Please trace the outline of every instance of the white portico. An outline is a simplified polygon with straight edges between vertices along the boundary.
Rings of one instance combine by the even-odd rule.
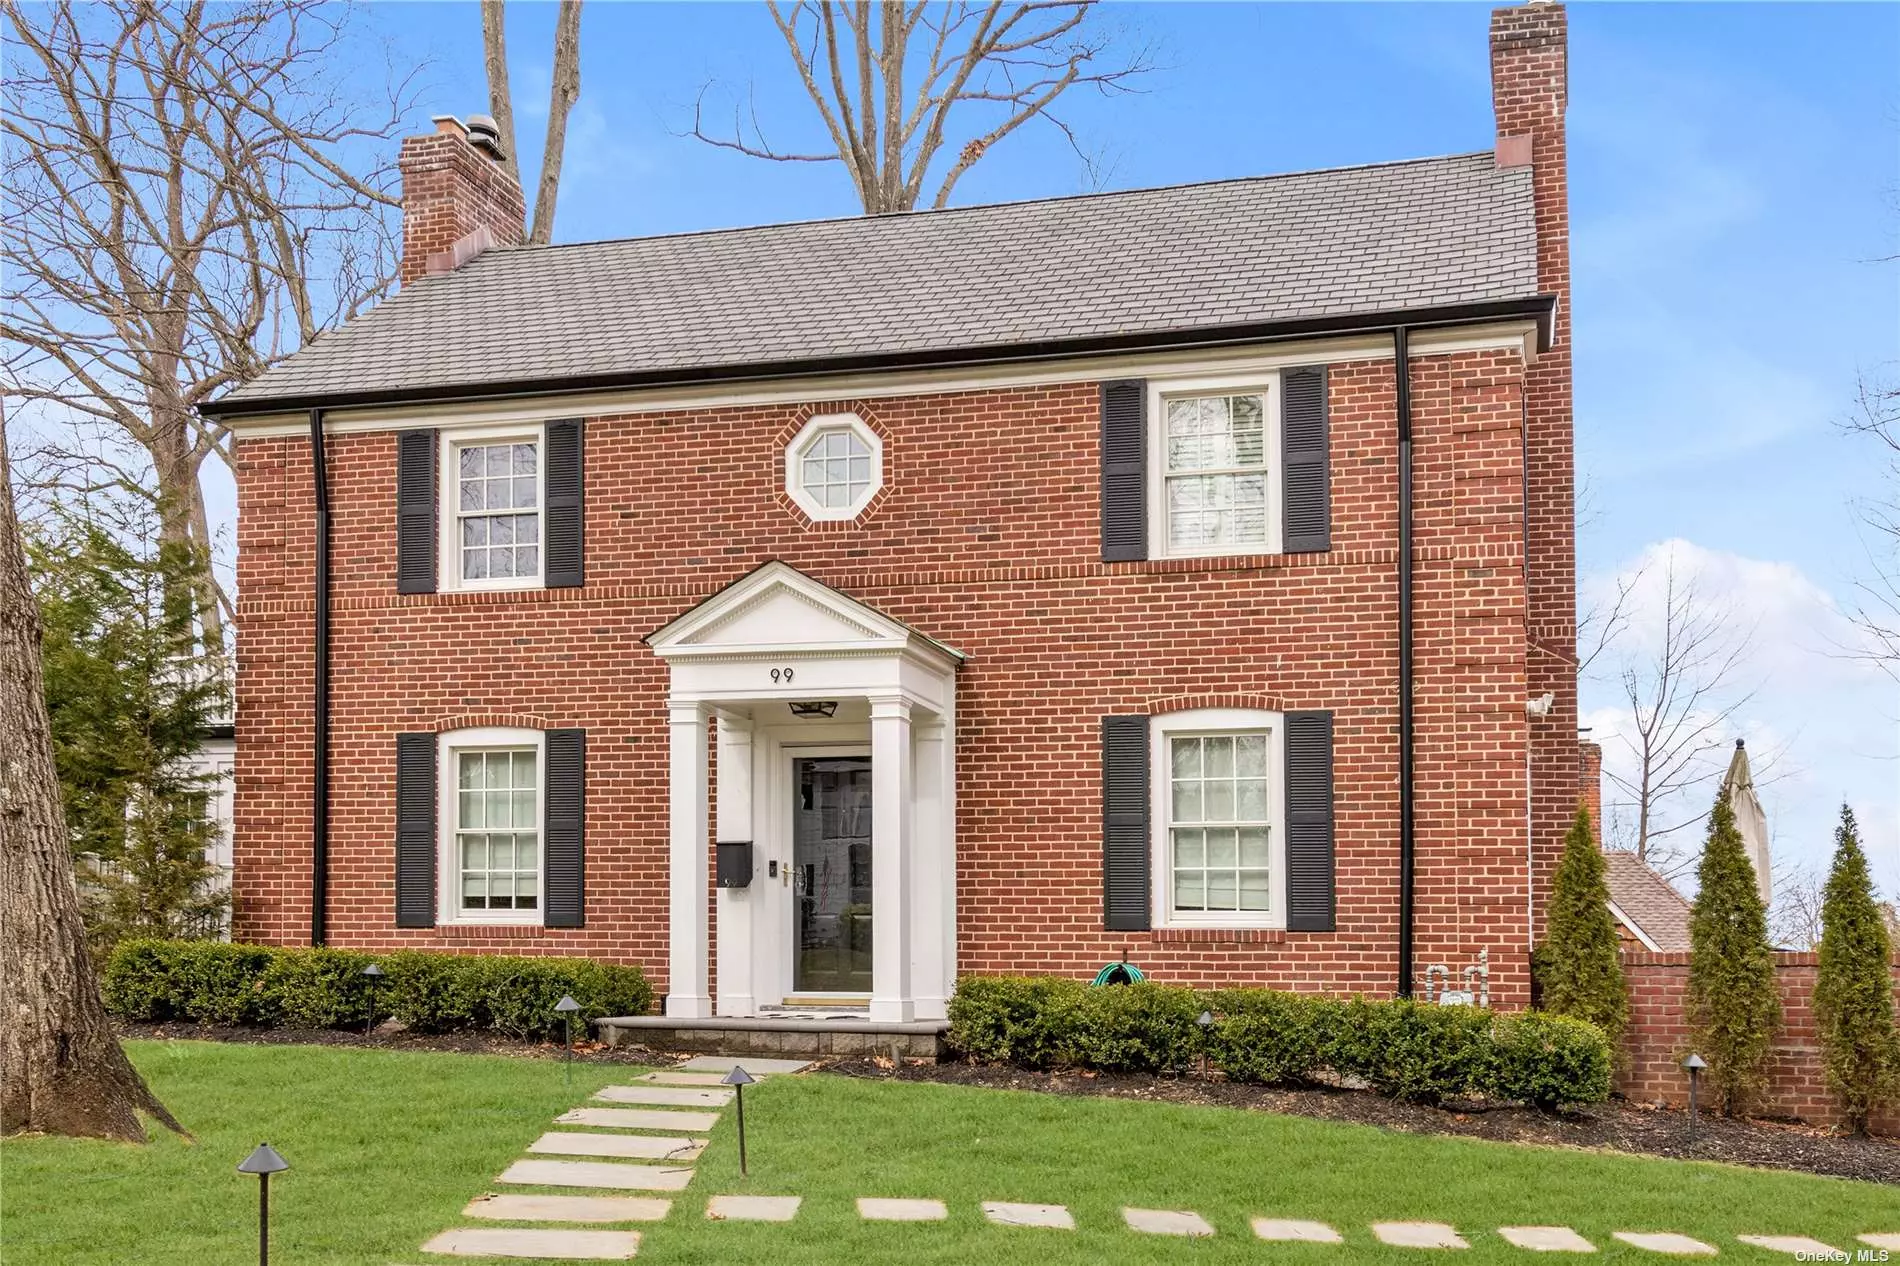
[[[955,976],[955,675],[963,655],[782,563],[756,569],[646,639],[669,668],[669,1017],[752,1016],[781,1004],[867,1004],[870,1020],[892,1022],[943,1019]],[[707,895],[713,881],[709,837],[726,844],[717,894],[717,995],[711,992]],[[710,802],[709,725],[716,727],[717,804]]]

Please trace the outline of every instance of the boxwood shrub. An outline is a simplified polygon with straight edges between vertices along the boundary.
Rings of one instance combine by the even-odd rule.
[[[950,1047],[973,1060],[1034,1068],[1073,1067],[1126,1072],[1174,1072],[1197,1066],[1202,1056],[1234,1082],[1294,1086],[1336,1079],[1361,1079],[1379,1093],[1405,1101],[1431,1103],[1468,1097],[1518,1101],[1547,1109],[1606,1100],[1610,1091],[1611,1051],[1603,1032],[1582,1021],[1535,1012],[1499,1014],[1471,1007],[1441,1007],[1400,1000],[1339,999],[1258,989],[1200,991],[1152,983],[1099,988],[1056,978],[971,977],[961,980],[950,1007]],[[1214,1021],[1204,1033],[1196,1021],[1204,1010]]]
[[[103,991],[108,1010],[125,1019],[297,1028],[359,1028],[369,1019],[370,991],[361,969],[373,960],[386,972],[375,993],[376,1012],[424,1033],[479,1031],[526,1039],[558,1037],[562,1027],[552,1007],[566,993],[582,1005],[576,1021],[648,1012],[653,991],[638,968],[605,964],[586,959],[455,954],[407,951],[374,954],[338,949],[284,948],[203,942],[129,941],[118,945],[104,966]]]

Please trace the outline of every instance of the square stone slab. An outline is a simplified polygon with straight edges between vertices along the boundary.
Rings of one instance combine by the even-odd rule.
[[[656,1135],[561,1132],[547,1132],[528,1146],[531,1153],[628,1159],[689,1161],[697,1159],[708,1140]]]
[[[1793,1255],[1798,1254],[1803,1255],[1809,1260],[1826,1260],[1836,1255],[1837,1251],[1832,1246],[1807,1237],[1793,1236],[1737,1235],[1737,1240],[1742,1243],[1772,1251]]]
[[[643,1222],[664,1220],[670,1210],[670,1200],[648,1197],[543,1195],[516,1193],[490,1193],[475,1199],[463,1211],[464,1216],[493,1220],[571,1222]]]
[[[947,1209],[942,1201],[931,1199],[858,1198],[856,1204],[861,1218],[868,1220],[905,1222],[938,1221],[947,1218]]]
[[[801,1198],[793,1196],[718,1195],[709,1198],[705,1216],[710,1220],[788,1222],[793,1220],[801,1204]]]
[[[1074,1230],[1075,1224],[1073,1216],[1064,1206],[987,1201],[982,1203],[982,1210],[989,1221],[1003,1225]]]
[[[1613,1233],[1614,1238],[1639,1248],[1658,1253],[1682,1256],[1714,1256],[1717,1251],[1714,1247],[1690,1237],[1674,1233],[1663,1232],[1647,1233],[1618,1231]]]
[[[722,1088],[697,1088],[654,1086],[616,1086],[604,1087],[591,1097],[596,1101],[628,1104],[707,1108],[721,1108],[732,1100],[732,1091]]]
[[[1314,1221],[1281,1219],[1255,1218],[1251,1223],[1253,1231],[1258,1238],[1269,1241],[1294,1241],[1320,1243],[1342,1243],[1342,1238],[1339,1232],[1328,1224]]]
[[[556,1124],[563,1124],[682,1133],[704,1132],[713,1129],[718,1120],[718,1114],[713,1112],[668,1111],[645,1109],[605,1108],[581,1108],[572,1110],[556,1118]]]
[[[442,1232],[422,1246],[422,1252],[453,1255],[547,1259],[624,1260],[634,1258],[639,1240],[639,1232],[623,1231],[502,1228],[458,1228]]]
[[[1900,1232],[1895,1233],[1874,1233],[1859,1235],[1858,1240],[1872,1247],[1893,1250],[1900,1250]]]
[[[675,1072],[716,1072],[722,1075],[729,1073],[734,1066],[741,1066],[754,1077],[795,1073],[810,1066],[809,1061],[753,1056],[725,1056],[707,1055],[693,1058],[677,1066]]]
[[[693,1171],[689,1168],[602,1162],[523,1160],[514,1163],[497,1178],[498,1182],[515,1184],[638,1190],[682,1191],[690,1181]]]
[[[635,1081],[659,1085],[696,1086],[702,1087],[723,1085],[723,1075],[710,1073],[690,1072],[657,1071],[638,1076]]]
[[[1588,1253],[1596,1251],[1596,1246],[1569,1227],[1534,1226],[1530,1227],[1500,1227],[1499,1234],[1516,1247],[1534,1251]]]
[[[1425,1249],[1464,1249],[1470,1246],[1450,1225],[1430,1222],[1372,1223],[1373,1234],[1382,1242],[1392,1246]]]
[[[1130,1229],[1149,1234],[1195,1237],[1207,1237],[1215,1234],[1214,1228],[1199,1214],[1191,1211],[1170,1211],[1123,1208],[1124,1221]]]

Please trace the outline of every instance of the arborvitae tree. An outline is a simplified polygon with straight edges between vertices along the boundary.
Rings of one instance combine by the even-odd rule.
[[[1724,787],[1713,806],[1698,875],[1699,888],[1690,917],[1691,957],[1688,988],[1691,1021],[1701,1054],[1707,1061],[1715,1108],[1730,1116],[1742,1114],[1763,1085],[1766,1056],[1780,1020],[1773,953],[1768,940],[1765,908]]]
[[[1588,810],[1580,804],[1553,880],[1548,917],[1548,937],[1542,958],[1542,1001],[1545,1009],[1589,1021],[1605,1031],[1616,1044],[1627,1021],[1628,995],[1618,959],[1618,936],[1609,905],[1606,863],[1595,839]]]
[[[202,563],[187,544],[159,541],[155,513],[121,504],[112,508],[112,524],[59,511],[32,526],[26,546],[41,617],[45,696],[71,849],[78,871],[87,927],[98,950],[127,935],[200,936],[215,932],[226,898],[212,888],[213,869],[205,854],[215,829],[208,810],[209,780],[189,765],[207,727],[224,709],[227,688],[219,659],[203,650],[189,597],[201,582]]]
[[[1865,1133],[1871,1114],[1900,1077],[1900,1038],[1896,1037],[1891,964],[1892,945],[1873,887],[1852,809],[1844,805],[1836,837],[1836,851],[1824,894],[1818,973],[1814,998],[1828,1081],[1855,1133]]]

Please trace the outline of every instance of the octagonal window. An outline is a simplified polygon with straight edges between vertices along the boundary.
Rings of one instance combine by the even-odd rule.
[[[810,519],[831,521],[851,519],[861,513],[882,485],[881,439],[854,414],[813,416],[788,446],[786,457],[787,492]]]

